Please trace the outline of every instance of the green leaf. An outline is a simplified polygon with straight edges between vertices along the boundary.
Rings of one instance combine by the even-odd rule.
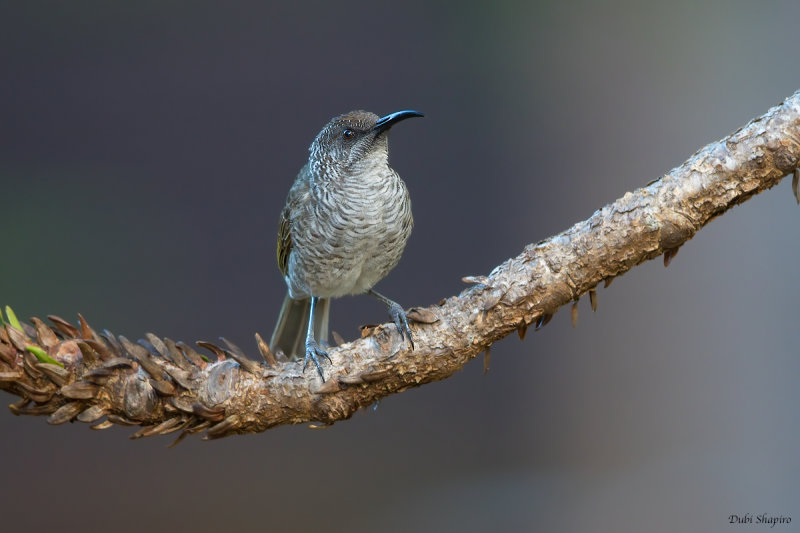
[[[40,362],[58,365],[63,368],[65,366],[61,362],[57,361],[51,357],[41,348],[37,346],[33,345],[26,346],[26,350],[35,355]]]
[[[24,332],[24,330],[10,306],[7,305],[5,308],[6,315],[8,319],[9,324],[19,330]]]
[[[206,362],[210,362],[210,359],[206,356],[202,354],[199,354],[202,359]]]

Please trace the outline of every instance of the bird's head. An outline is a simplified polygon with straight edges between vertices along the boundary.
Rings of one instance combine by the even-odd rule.
[[[350,112],[334,118],[321,130],[309,148],[310,152],[309,162],[312,172],[318,175],[339,175],[343,173],[359,173],[380,166],[388,166],[388,131],[392,126],[405,119],[415,117],[422,117],[424,114],[411,110],[398,111],[382,117],[370,112],[360,110]]]

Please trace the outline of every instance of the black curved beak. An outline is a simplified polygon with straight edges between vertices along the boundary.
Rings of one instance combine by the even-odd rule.
[[[401,111],[395,112],[380,118],[375,125],[373,129],[376,133],[379,133],[387,130],[399,122],[408,118],[419,117],[425,117],[422,113],[412,110],[405,110]]]

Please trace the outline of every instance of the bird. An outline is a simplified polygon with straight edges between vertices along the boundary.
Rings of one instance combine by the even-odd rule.
[[[400,122],[424,114],[413,110],[402,110],[381,117],[371,112],[356,110],[334,117],[323,127],[310,146],[308,160],[296,177],[280,215],[277,243],[277,262],[288,289],[270,343],[274,351],[280,350],[290,358],[304,358],[304,371],[312,361],[321,379],[326,381],[319,359],[331,360],[324,348],[327,337],[331,298],[367,293],[385,304],[402,340],[407,340],[413,351],[414,345],[406,314],[402,306],[372,289],[399,262],[414,225],[408,189],[396,171],[388,165],[388,135],[391,128]]]

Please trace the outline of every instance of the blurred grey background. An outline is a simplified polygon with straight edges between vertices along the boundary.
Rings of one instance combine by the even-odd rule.
[[[484,274],[528,243],[548,237],[678,165],[701,146],[722,137],[800,88],[797,2],[519,2],[438,4],[427,2],[102,2],[5,2],[0,9],[0,217],[1,221],[0,304],[10,304],[20,317],[83,314],[95,326],[135,339],[149,331],[187,341],[227,336],[256,357],[253,332],[270,335],[285,288],[274,261],[278,211],[315,135],[331,116],[359,107],[382,114],[405,108],[421,109],[428,118],[403,124],[392,132],[391,161],[410,187],[417,224],[403,261],[377,288],[407,307],[432,304],[463,289],[462,276]],[[209,443],[193,438],[170,450],[171,437],[130,441],[128,427],[93,433],[82,423],[50,428],[43,419],[0,413],[0,518],[6,528],[75,531],[191,530],[196,531],[729,531],[729,514],[766,513],[794,519],[774,530],[800,530],[800,453],[797,239],[800,212],[785,182],[724,215],[687,243],[667,270],[659,260],[642,265],[600,292],[597,314],[582,300],[577,330],[563,309],[544,330],[495,344],[490,374],[476,360],[449,380],[399,394],[324,431],[293,426]],[[360,324],[387,320],[384,308],[368,297],[336,300],[332,327],[351,340]]]

